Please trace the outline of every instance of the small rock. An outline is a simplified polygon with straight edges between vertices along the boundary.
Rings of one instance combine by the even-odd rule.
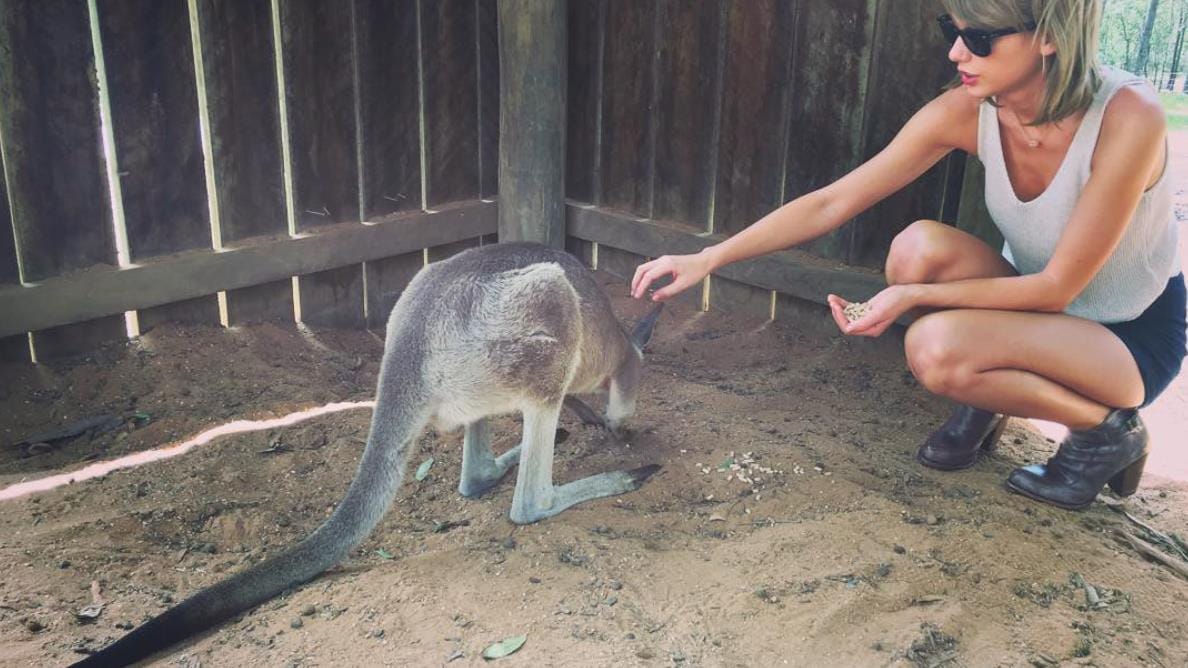
[[[655,658],[655,653],[652,649],[644,647],[637,650],[635,654],[638,658],[647,660]]]
[[[502,545],[504,549],[512,550],[516,548],[516,542],[513,537],[509,536],[503,541]]]
[[[63,560],[57,565],[61,569],[67,569],[71,567],[71,562],[68,560]]]
[[[940,519],[937,515],[930,514],[925,517],[925,523],[930,526],[935,526],[940,523]]]
[[[25,626],[30,632],[37,633],[45,629],[45,627],[42,623],[37,620],[33,619],[29,619],[25,621]]]
[[[540,578],[533,576],[532,576],[528,578],[528,580],[531,584],[541,584],[542,580]]]
[[[617,604],[618,600],[617,596],[612,595],[606,599],[605,603],[608,607],[613,606]]]
[[[622,583],[616,580],[612,580],[608,582],[608,587],[613,590],[618,591],[622,589]]]
[[[301,613],[302,616],[313,616],[316,612],[316,607],[311,604],[307,604],[302,608]]]
[[[904,546],[897,544],[893,546],[893,551],[897,554],[905,554],[907,550]]]
[[[290,628],[297,629],[302,628],[304,624],[303,620],[299,617],[294,617],[290,622]]]

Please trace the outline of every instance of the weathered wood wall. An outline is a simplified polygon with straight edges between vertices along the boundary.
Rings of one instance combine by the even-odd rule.
[[[11,221],[11,233],[0,234],[0,356],[54,356],[127,335],[126,311],[143,330],[165,320],[234,324],[299,318],[312,325],[379,326],[404,285],[424,263],[494,239],[499,145],[499,64],[495,0],[0,0],[0,147],[5,161],[0,220]],[[567,247],[601,268],[627,276],[646,256],[700,247],[747,227],[779,204],[828,183],[881,150],[907,118],[939,91],[953,70],[933,22],[938,0],[568,0],[566,147]],[[804,249],[729,269],[684,297],[699,305],[732,306],[769,316],[791,298],[819,302],[832,290],[862,299],[881,285],[878,270],[893,236],[913,220],[927,216],[984,231],[984,213],[976,207],[977,171],[953,155],[903,192]]]
[[[598,266],[627,276],[648,255],[670,251],[659,241],[675,234],[700,235],[680,245],[694,248],[742,230],[784,202],[831,182],[881,150],[913,113],[942,90],[954,71],[933,20],[942,10],[937,0],[654,0],[571,0],[568,54],[570,65],[567,195],[570,200],[570,249],[594,258],[590,243],[597,243]],[[958,221],[966,158],[956,154],[937,165],[912,186],[823,238],[787,256],[813,276],[822,259],[850,265],[863,280],[854,298],[863,298],[881,285],[877,274],[894,235],[918,218]],[[724,273],[749,276],[749,286],[719,275],[709,282],[708,300],[769,314],[778,299],[775,290],[820,303],[835,281],[827,271],[809,285],[790,286],[744,267]],[[637,225],[635,234],[615,236],[625,222]],[[976,212],[967,206],[966,225],[977,227]]]
[[[0,356],[24,358],[68,354],[167,321],[237,324],[274,319],[318,325],[379,325],[411,275],[425,263],[494,238],[495,206],[487,201],[497,193],[498,59],[493,0],[0,0],[0,142],[4,159],[4,187],[0,189],[0,220],[12,223],[0,240]]]

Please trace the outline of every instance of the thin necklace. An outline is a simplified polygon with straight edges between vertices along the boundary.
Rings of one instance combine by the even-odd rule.
[[[1017,113],[1013,108],[1011,111],[1015,118],[1026,141],[1028,147],[1033,149],[1038,147],[1041,145],[1041,141],[1039,137],[1033,137],[1028,134],[1026,127]]]

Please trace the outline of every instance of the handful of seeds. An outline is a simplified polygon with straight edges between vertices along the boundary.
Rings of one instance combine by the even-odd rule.
[[[844,314],[849,322],[853,322],[860,319],[867,314],[870,308],[868,303],[849,303],[844,309]]]

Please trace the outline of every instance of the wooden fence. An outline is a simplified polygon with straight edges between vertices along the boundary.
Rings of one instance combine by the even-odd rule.
[[[833,181],[882,149],[912,114],[939,92],[955,72],[934,21],[942,9],[938,0],[734,0],[633,2],[612,0],[571,0],[569,26],[569,137],[567,157],[568,234],[577,238],[570,249],[592,259],[596,242],[599,267],[628,276],[643,256],[693,251],[746,227],[781,203]],[[895,234],[918,218],[940,219],[985,235],[985,215],[977,210],[980,188],[977,166],[968,171],[964,154],[945,159],[913,185],[832,234],[801,248],[726,269],[708,283],[703,302],[771,314],[790,298],[821,302],[829,290],[864,298],[882,286],[877,271]]]
[[[319,326],[376,326],[412,275],[427,262],[495,238],[500,84],[495,0],[0,0],[0,132],[5,188],[0,189],[0,220],[12,220],[11,234],[0,234],[0,355],[8,359],[64,355],[168,321],[238,324],[263,320],[300,321]],[[952,71],[932,21],[940,6],[935,0],[568,0],[567,247],[601,268],[627,276],[644,257],[699,248],[752,223],[779,203],[832,180],[882,148],[911,113],[939,90]],[[808,248],[726,268],[696,299],[770,313],[781,300],[821,300],[827,290],[863,297],[881,285],[876,271],[894,234],[913,219],[978,220],[960,207],[963,181],[977,182],[961,155],[939,164],[916,185]]]
[[[12,222],[12,233],[0,234],[0,346],[7,357],[53,356],[127,336],[127,311],[142,329],[164,320],[233,324],[270,319],[356,326],[381,322],[410,275],[427,261],[446,256],[495,233],[498,71],[493,0],[3,0],[0,4],[0,124],[5,180],[0,216]]]

